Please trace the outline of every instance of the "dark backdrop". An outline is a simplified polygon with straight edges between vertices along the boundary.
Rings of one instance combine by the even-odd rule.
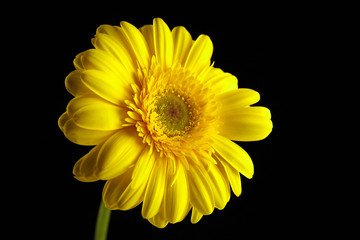
[[[223,239],[262,236],[285,236],[289,234],[300,233],[312,228],[312,223],[297,224],[301,218],[303,197],[296,167],[301,164],[288,136],[297,132],[291,109],[293,102],[288,98],[298,84],[298,76],[292,69],[298,62],[297,56],[303,49],[303,35],[299,33],[304,31],[303,20],[307,18],[299,13],[296,7],[268,6],[261,5],[249,7],[235,5],[207,5],[202,8],[193,9],[191,5],[179,6],[175,3],[170,6],[143,6],[139,3],[137,7],[105,5],[101,7],[91,5],[76,9],[71,5],[61,5],[53,7],[31,23],[33,30],[28,38],[36,38],[35,50],[40,49],[42,62],[38,67],[44,80],[38,89],[46,89],[36,96],[39,106],[43,120],[38,126],[41,130],[35,142],[40,172],[34,176],[37,204],[35,209],[30,210],[31,214],[41,214],[43,220],[37,223],[41,228],[40,233],[48,239],[55,235],[65,239],[92,239],[98,207],[104,182],[82,183],[72,177],[72,167],[78,159],[88,152],[91,148],[73,144],[67,140],[57,126],[57,119],[65,110],[67,103],[73,97],[65,90],[64,79],[74,68],[72,62],[76,54],[92,47],[90,40],[94,35],[97,27],[102,24],[118,25],[120,21],[126,20],[138,27],[152,23],[153,17],[160,17],[172,28],[176,26],[185,26],[194,39],[200,34],[208,34],[214,43],[214,53],[212,59],[218,67],[237,76],[240,87],[255,89],[261,94],[261,101],[255,105],[266,106],[271,110],[274,127],[269,137],[259,142],[238,143],[252,156],[255,168],[254,178],[249,180],[242,176],[243,191],[240,197],[233,195],[224,210],[216,210],[209,216],[204,216],[200,222],[194,225],[190,223],[190,213],[183,222],[169,225],[164,229],[157,229],[141,217],[141,206],[129,211],[116,211],[112,213],[109,235],[109,239],[131,238],[136,239],[189,239],[215,237]]]

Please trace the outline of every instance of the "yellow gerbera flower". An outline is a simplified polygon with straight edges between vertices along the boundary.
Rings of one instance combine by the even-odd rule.
[[[255,141],[263,139],[268,136],[272,129],[270,111],[264,107],[249,107],[260,100],[259,93],[250,89],[238,88],[236,77],[215,67],[211,63],[213,44],[208,36],[202,34],[194,41],[188,31],[183,27],[175,27],[171,31],[162,19],[155,18],[152,25],[145,25],[139,29],[126,22],[121,22],[120,26],[100,25],[92,42],[95,48],[81,53],[74,60],[75,70],[68,75],[65,81],[66,88],[74,97],[69,103],[65,112],[59,119],[59,126],[69,140],[80,145],[96,145],[93,149],[75,164],[73,172],[76,179],[85,182],[107,180],[103,192],[103,201],[108,209],[129,210],[142,203],[142,216],[158,227],[163,228],[169,223],[175,223],[183,220],[192,209],[191,223],[196,223],[205,215],[211,214],[215,208],[223,209],[230,198],[230,186],[236,197],[241,194],[240,173],[248,178],[252,178],[254,171],[252,160],[244,150],[231,140],[242,141]]]

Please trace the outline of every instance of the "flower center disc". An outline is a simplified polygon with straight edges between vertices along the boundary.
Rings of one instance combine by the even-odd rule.
[[[171,93],[166,93],[157,100],[155,112],[159,115],[159,119],[164,126],[166,127],[165,132],[168,136],[181,135],[190,128],[190,114],[189,109],[185,101],[181,98],[175,94]]]

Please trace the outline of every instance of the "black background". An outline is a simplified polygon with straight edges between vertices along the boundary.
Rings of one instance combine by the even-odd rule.
[[[274,125],[273,132],[264,141],[239,143],[252,157],[255,168],[254,178],[249,180],[242,176],[242,193],[240,197],[233,195],[224,210],[214,210],[213,214],[203,217],[201,221],[193,226],[190,221],[191,211],[184,221],[176,224],[170,224],[164,229],[158,229],[141,217],[141,206],[129,211],[113,211],[109,231],[109,239],[131,238],[136,239],[188,239],[215,237],[223,239],[263,236],[278,236],[289,237],[310,232],[315,228],[316,216],[310,221],[302,222],[308,196],[303,194],[307,190],[303,183],[309,175],[305,177],[297,170],[302,164],[300,156],[301,148],[291,143],[292,137],[300,132],[296,120],[298,116],[291,110],[296,103],[292,95],[298,90],[300,75],[293,69],[301,62],[308,46],[308,38],[312,31],[307,29],[309,12],[303,12],[295,6],[242,6],[237,4],[231,5],[208,5],[195,8],[191,4],[179,6],[175,3],[168,6],[152,4],[144,6],[140,2],[138,6],[89,5],[82,7],[55,5],[32,20],[28,36],[35,42],[31,50],[40,55],[42,62],[38,67],[40,81],[35,81],[40,93],[34,96],[39,106],[34,110],[43,120],[36,127],[37,131],[32,150],[39,160],[28,164],[39,168],[28,185],[33,190],[33,196],[29,196],[31,207],[19,207],[23,215],[27,215],[19,224],[32,225],[32,216],[39,214],[41,217],[35,228],[31,227],[32,233],[50,240],[54,235],[63,239],[92,239],[98,207],[104,182],[86,183],[78,182],[72,175],[72,168],[76,161],[90,150],[90,147],[79,146],[68,141],[57,127],[57,119],[65,110],[67,103],[73,97],[65,90],[64,79],[74,68],[72,62],[77,54],[92,47],[90,40],[94,35],[97,27],[102,24],[119,25],[119,21],[127,21],[138,27],[152,23],[153,17],[160,17],[172,28],[176,26],[185,26],[195,40],[199,34],[209,35],[214,45],[214,53],[212,59],[218,67],[237,76],[240,88],[251,88],[261,93],[261,100],[256,105],[269,107]]]

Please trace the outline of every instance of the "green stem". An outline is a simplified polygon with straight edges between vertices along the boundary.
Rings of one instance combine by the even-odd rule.
[[[95,230],[95,240],[106,240],[108,230],[108,226],[110,221],[111,210],[107,209],[104,204],[102,200],[101,201],[99,208],[98,213]]]

